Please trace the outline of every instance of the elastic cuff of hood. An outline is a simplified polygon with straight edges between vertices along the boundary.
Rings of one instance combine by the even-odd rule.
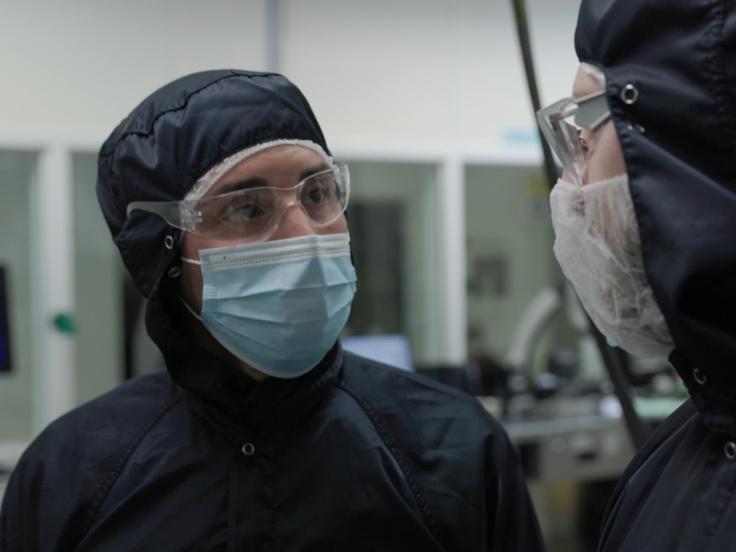
[[[326,153],[324,149],[318,144],[309,140],[289,139],[278,139],[269,141],[254,145],[239,151],[224,159],[209,169],[203,176],[199,178],[185,198],[185,200],[197,200],[203,197],[217,181],[236,165],[245,159],[259,152],[273,147],[285,145],[295,145],[309,149],[319,154],[330,167],[334,164],[334,159]]]

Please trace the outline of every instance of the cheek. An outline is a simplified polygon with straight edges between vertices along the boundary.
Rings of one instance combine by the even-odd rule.
[[[343,215],[334,222],[324,227],[320,228],[319,234],[329,234],[344,233],[348,232],[348,228],[347,221],[344,215]]]
[[[588,182],[594,182],[609,179],[620,175],[626,172],[625,162],[618,138],[612,123],[608,122],[601,130],[596,142],[595,149],[588,160]]]

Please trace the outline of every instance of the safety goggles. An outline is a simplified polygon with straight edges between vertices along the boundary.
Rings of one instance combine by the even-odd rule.
[[[189,232],[221,240],[251,242],[264,241],[278,226],[285,211],[296,204],[306,213],[312,227],[326,226],[337,220],[346,211],[349,195],[349,173],[347,165],[337,163],[331,168],[309,175],[293,187],[288,188],[272,187],[251,187],[220,194],[189,200],[159,202],[149,201],[137,201],[127,204],[127,216],[136,209],[159,215],[171,226]]]
[[[611,118],[605,94],[605,89],[586,96],[565,98],[547,107],[540,109],[537,113],[537,117],[542,133],[561,163],[564,169],[574,180],[578,185],[582,185],[586,162],[586,151],[583,134],[587,131],[595,132]]]

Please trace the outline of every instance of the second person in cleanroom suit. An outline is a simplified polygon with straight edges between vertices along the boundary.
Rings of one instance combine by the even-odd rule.
[[[582,64],[573,84],[573,95],[540,111],[538,120],[566,170],[551,194],[556,256],[595,324],[610,340],[632,354],[644,357],[667,357],[687,387],[690,398],[657,429],[624,472],[608,505],[598,549],[603,552],[727,551],[736,548],[736,348],[736,6],[733,2],[681,0],[582,0],[574,44]]]

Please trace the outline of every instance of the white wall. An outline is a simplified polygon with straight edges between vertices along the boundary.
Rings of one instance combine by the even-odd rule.
[[[194,0],[63,0],[0,0],[0,72],[3,84],[0,94],[0,126],[45,127],[92,127],[109,132],[143,98],[165,82],[193,71],[232,66],[250,66],[261,69],[263,62],[263,6],[261,0],[220,0],[205,2]]]
[[[370,3],[356,0],[285,0],[282,5],[282,70],[302,86],[332,142],[389,143],[408,145],[445,143],[477,151],[479,145],[504,145],[503,135],[510,130],[533,131],[533,122],[513,18],[510,0],[374,0]],[[577,62],[571,45],[578,0],[555,0],[553,8],[547,0],[528,2],[537,62],[544,98],[549,102],[569,93]]]
[[[533,124],[514,27],[510,0],[280,0],[281,70],[304,88],[332,144],[449,145],[459,149],[504,145],[507,131],[533,132]],[[265,69],[265,0],[130,0],[126,2],[107,0],[0,0],[0,72],[3,84],[0,94],[0,129],[11,127],[93,127],[102,138],[146,95],[169,80],[195,70],[230,66]],[[543,97],[548,102],[568,92],[575,68],[572,37],[578,0],[527,0]]]

